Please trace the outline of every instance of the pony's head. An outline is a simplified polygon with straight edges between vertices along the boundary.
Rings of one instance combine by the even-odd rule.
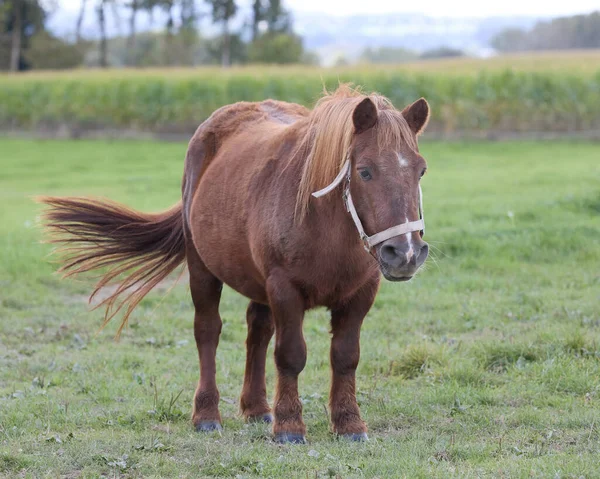
[[[298,205],[308,208],[309,194],[329,184],[348,159],[350,167],[350,191],[355,208],[366,235],[371,236],[395,226],[420,220],[420,192],[419,183],[427,168],[426,162],[418,150],[417,137],[426,127],[429,117],[429,106],[425,99],[420,99],[400,111],[396,110],[388,99],[378,95],[364,95],[343,85],[334,94],[324,97],[312,113],[313,136],[298,195]],[[410,280],[428,256],[428,245],[424,242],[420,231],[413,231],[392,237],[373,246],[370,251],[378,261],[381,270],[386,279],[394,281]]]
[[[396,225],[419,220],[420,216],[419,202],[420,198],[419,183],[427,168],[426,160],[418,153],[417,137],[425,128],[429,115],[429,107],[425,99],[420,99],[399,112],[394,109],[380,109],[372,98],[366,97],[355,107],[353,114],[354,137],[350,150],[351,180],[351,191],[355,206],[367,234],[371,235]],[[410,279],[424,262],[428,255],[428,245],[422,239],[420,231],[412,231],[386,240],[373,247],[383,274],[388,280],[403,281]]]

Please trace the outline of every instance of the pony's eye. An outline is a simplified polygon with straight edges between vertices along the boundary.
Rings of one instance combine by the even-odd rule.
[[[359,172],[361,178],[365,181],[367,181],[371,179],[372,177],[368,169],[361,169]]]
[[[422,178],[426,172],[427,170],[427,168],[423,168],[422,172],[421,170],[420,178]]]

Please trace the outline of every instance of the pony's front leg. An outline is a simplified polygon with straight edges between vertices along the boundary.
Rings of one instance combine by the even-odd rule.
[[[355,394],[355,374],[360,355],[360,329],[364,318],[373,304],[379,283],[379,274],[377,278],[371,281],[364,287],[348,302],[337,309],[333,309],[331,315],[332,337],[330,355],[332,374],[332,380],[330,394],[330,408],[333,431],[339,435],[355,441],[362,441],[367,440],[367,426],[361,417]]]
[[[304,302],[301,295],[284,274],[275,274],[269,276],[267,283],[267,293],[275,325],[275,360],[277,371],[277,382],[274,403],[274,418],[273,431],[276,441],[282,443],[305,443],[306,428],[302,418],[302,406],[298,393],[298,376],[304,368],[306,361],[306,344],[303,336],[302,327],[304,312]]]

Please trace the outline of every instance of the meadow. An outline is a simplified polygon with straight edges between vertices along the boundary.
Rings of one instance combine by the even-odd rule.
[[[432,104],[432,118],[429,131],[450,137],[462,132],[476,137],[504,133],[584,133],[600,131],[600,51],[591,50],[579,52],[509,55],[486,59],[461,58],[423,61],[392,66],[368,65],[335,68],[250,66],[227,69],[211,68],[92,70],[53,72],[34,72],[16,75],[0,75],[0,130],[59,132],[62,136],[80,137],[88,132],[110,130],[115,134],[148,132],[189,134],[218,107],[238,101],[259,101],[270,97],[311,106],[325,87],[332,89],[340,82],[351,82],[389,97],[396,106],[406,105],[423,95]]]
[[[118,342],[114,341],[116,322],[100,332],[102,311],[89,312],[86,300],[92,281],[60,281],[35,221],[40,210],[30,197],[39,194],[106,196],[147,212],[167,208],[178,200],[185,144],[124,141],[41,141],[0,138],[0,476],[9,478],[190,477],[354,478],[543,477],[563,478],[600,477],[600,145],[587,142],[435,142],[423,137],[421,149],[430,166],[423,182],[428,235],[433,252],[425,270],[409,283],[385,283],[363,327],[360,365],[357,373],[358,399],[370,430],[370,442],[358,444],[338,440],[329,432],[327,402],[329,380],[327,311],[315,309],[304,319],[309,361],[299,380],[309,438],[307,445],[277,445],[271,441],[267,426],[245,424],[237,412],[244,365],[245,299],[226,288],[220,308],[224,323],[217,363],[224,429],[223,433],[197,434],[190,424],[191,403],[198,374],[197,355],[192,332],[193,310],[186,281],[150,294],[142,303]],[[269,390],[275,385],[272,360],[267,363]]]

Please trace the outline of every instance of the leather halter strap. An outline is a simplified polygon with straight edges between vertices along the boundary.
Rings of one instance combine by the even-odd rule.
[[[331,192],[346,178],[346,182],[343,193],[343,197],[346,209],[350,214],[357,230],[366,250],[370,252],[373,247],[393,237],[417,231],[424,235],[425,227],[422,200],[422,191],[419,184],[419,213],[420,219],[416,221],[408,222],[394,226],[370,236],[366,234],[353,202],[350,191],[351,171],[349,158],[343,165],[341,170],[331,184],[320,190],[312,193],[312,196],[319,198]]]

